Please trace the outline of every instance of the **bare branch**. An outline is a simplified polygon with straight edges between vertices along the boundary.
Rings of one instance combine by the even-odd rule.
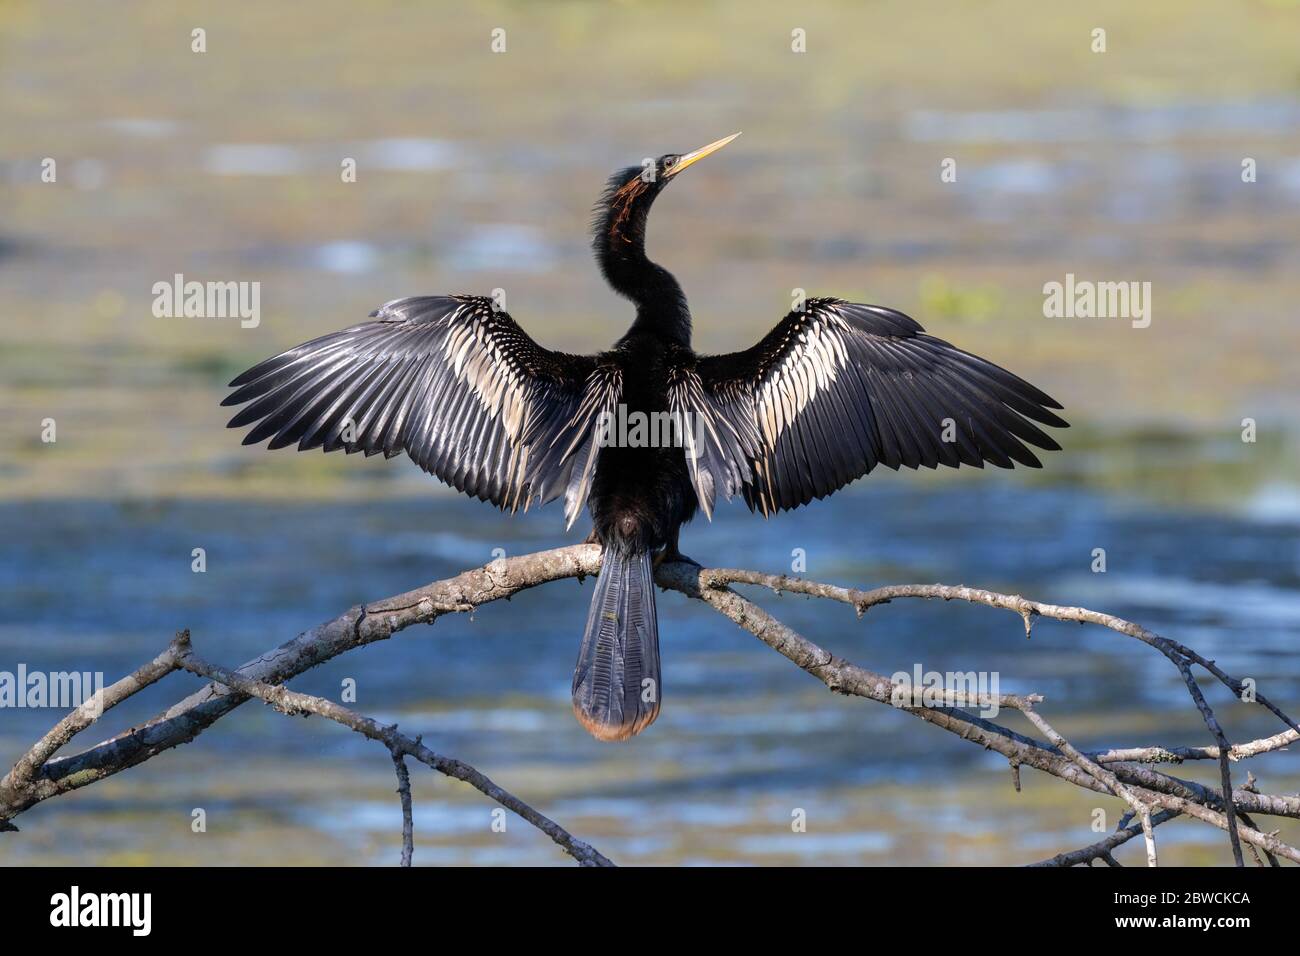
[[[1101,859],[1111,866],[1121,866],[1112,856],[1111,851],[1135,837],[1144,834],[1145,828],[1140,824],[1127,826],[1121,826],[1117,831],[1101,841],[1075,851],[1059,854],[1051,858],[1028,865],[1032,867],[1068,867],[1090,863],[1095,859]],[[1161,811],[1149,819],[1151,829],[1178,816],[1174,811]]]
[[[243,665],[237,672],[245,678],[277,685],[347,651],[385,639],[415,624],[432,624],[441,614],[465,611],[550,581],[595,574],[599,568],[600,547],[579,545],[504,559],[387,600],[352,609],[334,619],[309,630]],[[37,803],[96,782],[149,759],[166,750],[191,741],[212,724],[249,698],[220,684],[212,684],[173,705],[161,715],[78,754],[48,761],[27,781],[10,774],[0,781],[0,821],[6,822]],[[135,675],[113,687],[130,684]]]
[[[687,564],[662,564],[656,581],[711,606],[837,692],[887,704],[1006,757],[1018,784],[1020,766],[1028,766],[1094,792],[1119,795],[1140,819],[1095,845],[1045,861],[1045,865],[1073,865],[1056,861],[1116,863],[1110,851],[1138,833],[1146,834],[1149,858],[1154,859],[1153,827],[1180,814],[1227,830],[1239,861],[1242,843],[1272,855],[1300,862],[1300,852],[1254,826],[1248,813],[1300,818],[1300,797],[1259,793],[1252,782],[1233,790],[1227,762],[1282,750],[1300,738],[1300,726],[1260,694],[1253,699],[1287,724],[1284,733],[1231,746],[1190,673],[1190,664],[1201,666],[1240,697],[1245,685],[1186,647],[1121,618],[1083,608],[1058,606],[964,586],[906,585],[860,590],[745,570],[703,569]],[[947,695],[936,706],[900,699],[893,681],[828,652],[730,588],[733,582],[844,602],[862,614],[875,605],[902,598],[958,600],[1014,611],[1025,623],[1027,634],[1038,617],[1095,624],[1135,638],[1158,650],[1178,666],[1216,746],[1115,748],[1086,754],[1071,745],[1035,711],[1040,695]],[[95,782],[188,741],[252,696],[289,712],[319,714],[386,744],[395,763],[403,809],[403,864],[409,863],[413,841],[407,756],[468,783],[539,828],[581,862],[602,865],[610,861],[468,765],[432,752],[420,742],[333,703],[284,689],[281,683],[344,652],[387,638],[414,624],[432,624],[443,614],[464,612],[550,581],[596,574],[600,563],[599,546],[582,545],[502,559],[393,598],[354,608],[232,671],[196,659],[182,634],[162,655],[105,691],[105,710],[181,666],[213,681],[141,726],[67,758],[53,755],[98,716],[79,707],[26,753],[0,783],[0,830],[13,828],[10,820],[37,803]],[[1212,759],[1220,763],[1221,790],[1177,777],[1148,766]],[[1047,742],[1026,736],[967,710],[992,704],[1023,712]]]
[[[1213,711],[1209,706],[1194,677],[1185,657],[1177,656],[1173,651],[1164,651],[1179,669],[1195,704],[1202,715],[1207,727],[1219,743],[1219,762],[1227,827],[1235,862],[1238,867],[1244,866],[1244,862],[1236,819],[1236,813],[1231,797],[1232,787],[1228,755],[1231,749]]]
[[[868,590],[848,588],[779,575],[740,569],[709,569],[701,572],[701,585],[707,587],[717,587],[735,583],[753,584],[769,588],[778,593],[789,592],[830,599],[853,606],[860,616],[871,607],[903,598],[958,600],[1014,611],[1025,620],[1028,635],[1033,618],[1041,617],[1064,621],[1096,624],[1137,639],[1163,652],[1167,649],[1204,668],[1230,689],[1240,699],[1246,687],[1242,681],[1223,672],[1216,664],[1181,644],[1117,616],[1080,607],[1060,606],[971,587],[936,584],[894,585]],[[1300,725],[1264,696],[1256,692],[1253,701],[1273,713],[1297,735],[1293,740],[1300,736]]]
[[[175,670],[182,646],[189,638],[188,630],[177,634],[166,650],[131,674],[102,690],[68,714],[22,756],[0,784],[0,792],[7,787],[19,787],[29,785],[34,775],[44,767],[51,757],[77,734],[95,722],[108,710]]]
[[[1114,794],[1125,800],[1139,818],[1145,839],[1148,867],[1158,867],[1158,862],[1151,815],[1149,806],[1141,800],[1133,790],[1121,783],[1114,774],[1087,758],[1070,744],[1038,714],[1030,708],[1024,714],[1054,745]]]
[[[390,751],[398,781],[398,793],[400,798],[403,817],[403,847],[400,863],[401,867],[410,867],[413,859],[413,814],[411,788],[409,772],[403,754]]]
[[[395,725],[385,726],[372,719],[327,700],[252,680],[186,653],[180,659],[180,666],[186,670],[225,685],[247,696],[262,699],[283,713],[293,716],[313,714],[327,718],[386,745],[395,760],[400,763],[402,757],[409,756],[444,774],[466,782],[498,803],[514,812],[544,833],[583,865],[612,866],[612,862],[589,845],[575,837],[517,797],[501,788],[470,765],[435,753],[418,740],[399,733]],[[403,800],[403,809],[409,821],[409,789]]]

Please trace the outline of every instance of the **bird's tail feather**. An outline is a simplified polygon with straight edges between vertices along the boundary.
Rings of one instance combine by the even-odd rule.
[[[640,732],[655,720],[660,710],[661,686],[653,565],[650,551],[621,551],[605,547],[602,566],[591,605],[572,685],[573,710],[579,721],[597,740],[623,740]]]

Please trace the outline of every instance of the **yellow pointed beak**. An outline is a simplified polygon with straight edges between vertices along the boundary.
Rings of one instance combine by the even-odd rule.
[[[665,175],[670,178],[676,175],[691,165],[724,147],[742,134],[738,132],[727,137],[718,140],[682,156]]]

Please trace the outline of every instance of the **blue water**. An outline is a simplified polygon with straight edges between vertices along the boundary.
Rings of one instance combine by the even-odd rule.
[[[570,714],[567,692],[591,585],[562,580],[344,656],[293,681],[293,687],[337,699],[344,678],[358,682],[358,709],[423,734],[434,749],[469,760],[506,785],[545,780],[548,813],[599,828],[627,859],[761,859],[771,840],[784,841],[789,802],[820,807],[823,821],[851,813],[853,788],[924,784],[936,773],[987,773],[1000,763],[983,751],[879,705],[837,697],[730,622],[677,594],[659,595],[665,694],[662,717],[645,735],[623,746],[589,741]],[[417,499],[361,503],[178,502],[146,505],[69,501],[0,504],[5,534],[0,556],[0,669],[98,670],[111,681],[159,651],[176,629],[188,627],[202,656],[233,666],[358,602],[374,601],[491,560],[495,547],[516,554],[580,540],[585,527],[566,535],[554,508],[510,518],[478,503],[433,493]],[[682,548],[702,563],[786,572],[802,548],[809,578],[867,586],[906,582],[966,583],[1110,611],[1190,644],[1234,673],[1256,677],[1264,693],[1294,706],[1300,680],[1300,528],[1294,519],[1169,512],[1067,489],[1033,487],[991,473],[942,484],[878,478],[811,508],[765,522],[735,504],[686,529]],[[843,606],[756,591],[755,598],[814,640],[872,670],[998,670],[1002,692],[1042,692],[1047,713],[1083,747],[1208,742],[1176,671],[1153,650],[1106,630],[1041,620],[1027,642],[1017,615],[967,605],[902,601],[874,609],[861,621]],[[356,735],[292,721],[249,704],[201,737],[202,754],[230,763],[221,779],[243,784],[256,805],[264,771],[238,769],[265,760],[330,773],[355,764],[382,781],[387,757]],[[274,811],[335,838],[392,829],[392,804],[378,796]],[[471,800],[454,804],[420,801],[416,828],[442,843],[423,852],[423,862],[491,862],[492,851],[458,856],[466,822],[485,810]],[[199,684],[187,675],[173,675],[88,733],[96,740],[146,718]],[[854,823],[832,850],[809,839],[795,853],[850,862],[890,853],[888,833]],[[0,757],[9,760],[56,719],[53,710],[0,710]],[[1278,729],[1213,688],[1210,696],[1237,739]],[[717,832],[719,814],[741,830],[721,848],[665,847],[666,833]],[[968,836],[978,817],[954,796],[952,825]],[[106,809],[101,795],[47,812],[93,814]],[[554,849],[534,840],[527,852],[554,863]],[[206,548],[206,573],[190,570],[195,547]],[[1091,571],[1096,547],[1106,549],[1106,573]],[[1136,714],[1137,730],[1112,719]],[[149,766],[118,778],[155,773]]]

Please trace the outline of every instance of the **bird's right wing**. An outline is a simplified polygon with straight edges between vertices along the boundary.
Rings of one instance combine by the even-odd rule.
[[[570,526],[583,507],[599,449],[597,430],[601,412],[613,408],[622,392],[620,371],[591,357],[552,352],[537,345],[509,315],[484,296],[431,296],[393,300],[371,314],[374,320],[314,339],[258,364],[234,379],[224,405],[250,403],[230,420],[230,427],[254,426],[244,438],[244,445],[269,440],[269,449],[296,443],[299,451],[317,448],[393,456],[403,451],[423,469],[459,490],[510,511],[566,494],[566,517]]]
[[[888,468],[992,463],[1001,467],[1041,465],[1026,444],[1054,451],[1060,446],[1032,423],[1068,427],[1052,410],[1061,405],[1007,370],[928,334],[911,318],[894,310],[833,299],[809,299],[804,310],[790,312],[761,342],[746,351],[679,362],[670,372],[669,405],[679,422],[693,482],[702,508],[710,516],[715,495],[743,493],[750,508],[768,514],[826,496],[883,463]]]

